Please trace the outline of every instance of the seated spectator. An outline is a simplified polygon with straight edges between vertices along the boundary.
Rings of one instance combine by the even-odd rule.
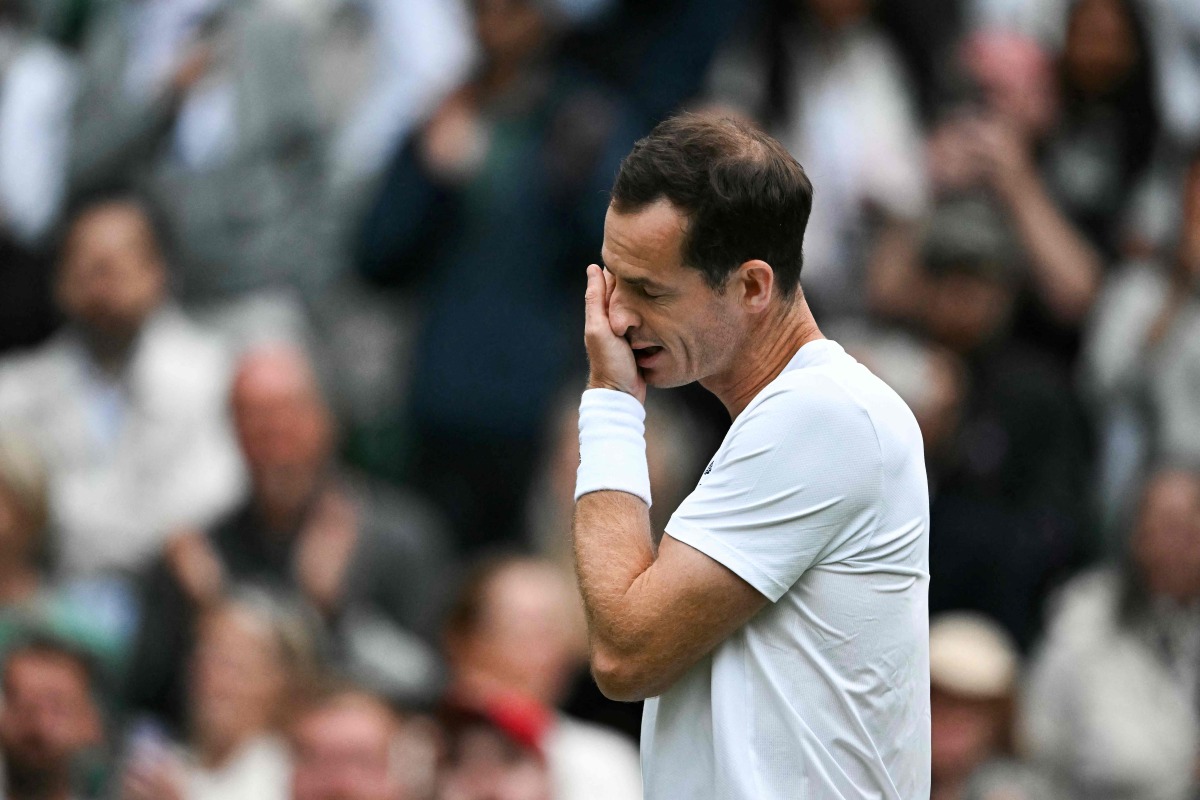
[[[1183,182],[1182,221],[1175,251],[1164,261],[1135,261],[1124,265],[1108,280],[1090,323],[1081,364],[1084,389],[1101,422],[1102,459],[1101,483],[1098,494],[1110,527],[1134,503],[1137,477],[1147,459],[1161,458],[1200,459],[1200,326],[1200,150],[1195,151]]]
[[[228,357],[213,336],[192,325],[167,298],[166,267],[147,208],[131,197],[115,196],[89,201],[72,217],[61,253],[55,294],[69,325],[51,341],[35,351],[0,362],[0,421],[21,431],[38,449],[48,480],[53,562],[60,574],[73,578],[141,567],[158,553],[171,530],[180,526],[206,525],[233,506],[242,490],[242,472],[224,404],[230,372]]]
[[[3,702],[0,706],[0,752],[3,762],[1,794],[7,800],[69,800],[91,796],[96,787],[80,783],[85,774],[83,758],[103,743],[103,726],[91,663],[76,650],[50,639],[34,638],[11,648],[5,656],[2,680]]]
[[[536,463],[544,418],[559,388],[583,355],[577,343],[584,266],[595,259],[612,178],[637,129],[617,97],[552,56],[563,28],[546,4],[537,0],[484,0],[472,4],[474,28],[482,58],[477,73],[448,97],[426,123],[403,142],[383,175],[378,198],[366,217],[358,252],[360,268],[369,279],[417,294],[424,318],[414,348],[408,415],[415,450],[411,480],[447,514],[462,552],[523,539],[522,507]]]
[[[560,800],[567,796],[555,791],[543,746],[546,719],[540,707],[509,700],[495,702],[479,708],[468,705],[449,708],[441,715],[446,740],[437,779],[436,800]],[[602,798],[614,795],[597,794]]]
[[[1020,265],[1006,227],[991,205],[981,200],[963,199],[940,204],[929,222],[922,249],[922,328],[933,341],[955,354],[965,368],[960,407],[948,416],[959,421],[940,447],[926,453],[931,482],[931,572],[941,577],[930,585],[930,612],[958,609],[980,610],[1002,623],[1022,648],[1030,643],[1041,618],[1041,604],[1050,585],[1087,554],[1091,547],[1083,541],[1085,509],[1083,488],[1088,468],[1085,431],[1069,383],[1055,362],[1007,335],[1016,303]]]
[[[867,264],[883,257],[923,216],[927,203],[924,157],[914,89],[895,47],[873,18],[873,0],[807,0],[765,4],[774,11],[763,15],[756,32],[729,50],[714,67],[712,101],[762,122],[801,162],[820,194],[805,234],[805,292],[813,306],[835,316],[863,312]]]
[[[75,89],[75,73],[66,56],[34,33],[26,0],[0,0],[0,352],[16,346],[33,345],[49,334],[53,320],[47,266],[41,254],[50,232],[58,218],[66,181],[71,106]]]
[[[476,708],[486,708],[493,704],[510,705],[542,720],[537,740],[548,764],[557,800],[616,800],[641,797],[640,769],[635,748],[620,735],[553,711],[564,701],[570,682],[586,658],[586,644],[581,605],[575,588],[553,564],[533,558],[509,557],[482,562],[465,581],[449,615],[444,639],[450,671],[450,697]]]
[[[1014,702],[1019,663],[1015,645],[1003,629],[982,615],[953,611],[933,618],[930,628],[930,655],[932,746],[932,800],[984,800],[1002,797],[1011,800],[1051,800],[1054,796],[1046,782],[1031,769],[1013,760],[1015,753]]]
[[[325,176],[319,118],[311,89],[302,28],[255,0],[232,3],[221,0],[193,0],[159,3],[117,0],[91,24],[82,52],[84,78],[76,111],[71,163],[72,187],[84,192],[133,178],[163,207],[177,250],[173,266],[180,296],[186,303],[227,306],[232,297],[245,300],[248,293],[292,287],[309,296],[323,288],[338,270],[323,193]]]
[[[314,669],[316,649],[302,616],[265,592],[245,592],[220,601],[198,620],[197,645],[188,664],[188,721],[185,747],[177,751],[164,739],[156,743],[143,739],[134,742],[128,753],[120,791],[121,800],[284,800],[288,795],[290,759],[280,734],[288,702]]]
[[[1200,469],[1163,468],[1155,472],[1146,484],[1124,564],[1077,578],[1063,590],[1030,675],[1023,709],[1030,752],[1076,797],[1091,800],[1181,800],[1194,797],[1198,787],[1196,767],[1200,746],[1200,718],[1196,701],[1200,659]]]
[[[413,749],[405,749],[401,720],[391,706],[379,696],[348,685],[327,688],[304,701],[299,709],[294,710],[289,728],[294,762],[291,800],[424,800],[432,773],[433,763],[412,763],[419,756]]]
[[[414,496],[386,489],[345,472],[336,463],[334,422],[308,358],[294,347],[279,345],[256,349],[245,356],[237,369],[231,400],[232,413],[250,477],[251,491],[246,503],[205,534],[193,533],[178,537],[146,578],[144,592],[145,620],[140,631],[130,683],[133,702],[172,717],[178,717],[180,657],[189,650],[189,620],[230,582],[254,582],[295,594],[311,604],[334,631],[350,636],[361,615],[378,616],[408,631],[429,634],[438,613],[439,584],[444,580],[443,531],[436,516]],[[427,671],[427,647],[409,635],[408,652],[397,657],[396,667]]]

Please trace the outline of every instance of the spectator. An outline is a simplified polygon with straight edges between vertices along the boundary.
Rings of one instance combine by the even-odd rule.
[[[537,740],[548,764],[557,800],[616,800],[641,797],[640,771],[634,747],[618,735],[552,711],[563,702],[571,680],[585,659],[586,647],[581,604],[575,591],[559,569],[547,562],[529,558],[511,557],[482,562],[465,581],[448,618],[445,643],[451,674],[451,697],[479,709],[497,703],[515,706],[542,720]]]
[[[404,748],[402,724],[397,714],[383,699],[366,691],[346,686],[329,688],[308,701],[295,713],[290,727],[294,761],[291,800],[421,800],[425,797],[419,784],[423,773],[432,772],[433,765],[417,765],[403,760],[416,754]]]
[[[469,706],[448,709],[443,715],[446,743],[438,778],[436,800],[557,800],[563,796],[555,792],[542,745],[545,721],[541,708],[511,701],[493,703],[478,710]]]
[[[940,205],[928,224],[922,255],[923,328],[935,342],[955,353],[966,368],[961,407],[951,416],[960,420],[948,447],[926,453],[931,482],[931,571],[942,577],[931,584],[930,613],[961,608],[980,610],[1000,621],[1023,647],[1030,643],[1041,617],[1040,605],[1050,584],[1085,555],[1083,486],[1087,474],[1086,437],[1068,383],[1053,361],[1007,336],[1015,305],[1019,265],[1009,232],[988,202],[965,199]]]
[[[536,462],[538,441],[551,400],[579,357],[576,335],[584,266],[596,258],[607,194],[618,156],[633,138],[630,120],[614,97],[551,57],[559,31],[557,19],[537,0],[483,0],[473,5],[475,30],[482,58],[477,74],[442,103],[432,119],[402,145],[385,173],[379,198],[367,217],[359,252],[360,264],[368,278],[419,292],[425,319],[415,347],[409,414],[415,452],[412,480],[447,513],[462,551],[522,539],[522,506]]]
[[[72,185],[83,192],[133,177],[162,205],[178,250],[174,265],[181,297],[190,304],[216,304],[260,290],[267,293],[288,286],[310,295],[325,285],[336,271],[330,225],[325,223],[323,162],[319,118],[312,95],[301,28],[265,7],[262,1],[189,0],[185,2],[153,3],[119,0],[94,22],[83,50],[85,78],[76,112],[72,160]]]
[[[143,741],[130,752],[121,781],[121,800],[285,800],[291,763],[280,734],[287,702],[313,671],[315,647],[302,615],[262,592],[248,592],[220,601],[199,619],[196,647],[188,665],[188,705],[187,748],[177,753],[163,742],[156,745]]]
[[[1018,655],[1012,639],[992,620],[977,614],[960,612],[940,615],[931,621],[930,650],[932,745],[932,800],[964,800],[1002,797],[1017,800],[1048,800],[1055,796],[1043,778],[1015,760],[1014,704],[1018,673]]]
[[[1058,776],[1074,797],[1092,800],[1181,800],[1195,796],[1197,755],[1200,751],[1200,723],[1196,695],[1200,670],[1200,619],[1196,619],[1200,592],[1200,471],[1168,468],[1155,471],[1147,481],[1124,565],[1079,577],[1065,588],[1053,614],[1046,638],[1035,660],[1023,709],[1032,754]]]
[[[1110,527],[1134,503],[1137,475],[1147,460],[1161,457],[1200,460],[1200,331],[1200,189],[1200,150],[1196,152],[1183,180],[1182,223],[1175,251],[1166,262],[1136,260],[1124,265],[1106,285],[1089,326],[1082,364],[1084,390],[1101,420],[1102,460],[1098,495]]]
[[[0,419],[23,432],[39,450],[48,478],[54,561],[61,574],[72,578],[141,567],[157,553],[173,528],[207,524],[233,505],[242,490],[242,473],[223,403],[229,376],[228,358],[216,339],[190,323],[167,298],[165,265],[151,217],[139,201],[121,195],[90,201],[73,216],[61,252],[56,295],[69,324],[51,342],[28,354],[0,361]]]
[[[1013,224],[1029,263],[1028,294],[1022,303],[1015,333],[1071,365],[1078,353],[1080,328],[1097,296],[1106,266],[1131,236],[1126,221],[1130,197],[1146,177],[1159,130],[1149,46],[1137,7],[1129,0],[1078,0],[1070,6],[1063,49],[1057,64],[1043,63],[1032,43],[1007,35],[981,34],[963,47],[964,67],[985,101],[981,110],[975,98],[947,117],[931,136],[930,164],[935,166],[935,183],[944,193],[982,184],[1001,202]]]
[[[206,535],[189,534],[177,540],[146,579],[144,604],[148,613],[140,632],[130,689],[135,703],[176,717],[179,706],[179,660],[189,647],[189,619],[229,582],[256,582],[298,595],[318,610],[330,627],[349,635],[360,614],[379,616],[411,632],[431,633],[429,617],[437,615],[438,583],[443,579],[442,530],[435,515],[413,495],[393,492],[350,475],[336,465],[334,423],[308,359],[297,349],[281,345],[261,348],[246,355],[237,370],[231,401],[237,432],[250,475],[250,499]],[[413,639],[399,665],[424,672],[428,658],[425,645]]]
[[[36,638],[11,648],[5,657],[3,673],[3,703],[0,707],[0,750],[3,754],[3,796],[9,800],[68,800],[81,797],[88,787],[79,784],[82,757],[103,743],[103,726],[90,662],[76,651],[53,640]]]
[[[713,100],[757,119],[798,158],[820,193],[805,235],[805,289],[811,303],[834,314],[862,313],[867,265],[906,239],[905,230],[918,222],[927,204],[923,157],[915,94],[894,46],[872,20],[872,0],[811,0],[769,4],[775,11],[766,15],[756,36],[734,48],[715,66]]]
[[[70,63],[53,46],[34,35],[23,0],[0,0],[0,352],[16,347],[37,344],[51,332],[53,319],[49,274],[43,251],[49,231],[57,220],[66,179],[70,110],[76,79]]]

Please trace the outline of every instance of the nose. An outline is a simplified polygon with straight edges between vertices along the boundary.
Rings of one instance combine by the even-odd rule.
[[[628,301],[625,293],[618,283],[613,289],[608,301],[608,309],[610,325],[614,335],[624,337],[640,324],[640,319]]]

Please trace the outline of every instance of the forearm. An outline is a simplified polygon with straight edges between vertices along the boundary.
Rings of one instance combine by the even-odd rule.
[[[1030,257],[1030,264],[1037,293],[1058,319],[1065,323],[1079,323],[1090,309],[1097,293],[1102,272],[1100,256],[1069,222],[1055,204],[1036,175],[1013,177],[1002,191],[1022,242]]]
[[[634,495],[618,491],[601,491],[585,495],[577,502],[573,527],[575,564],[579,584],[587,615],[593,651],[603,649],[615,652],[630,652],[639,649],[641,635],[631,605],[630,593],[635,582],[653,564],[654,554],[647,505]]]

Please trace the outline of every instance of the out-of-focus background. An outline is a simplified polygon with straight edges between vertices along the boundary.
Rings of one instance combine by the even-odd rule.
[[[632,142],[677,109],[747,118],[783,140],[817,187],[802,282],[823,329],[900,392],[921,423],[931,484],[933,798],[1195,799],[1200,766],[1200,2],[1186,0],[0,0],[0,795],[11,800],[623,800],[640,796],[635,743],[640,708],[604,701],[585,673],[585,636],[569,558],[584,268],[598,253],[609,184]],[[648,425],[656,526],[686,494],[729,425],[722,408],[699,387],[651,395]]]

